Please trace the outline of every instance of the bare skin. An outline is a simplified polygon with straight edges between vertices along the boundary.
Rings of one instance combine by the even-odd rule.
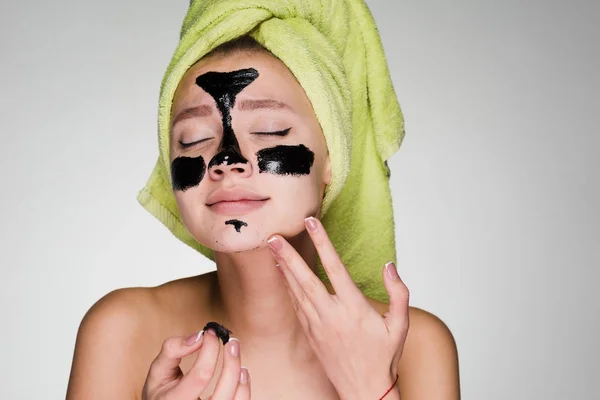
[[[140,399],[148,368],[167,337],[189,335],[201,329],[209,321],[218,321],[228,326],[219,305],[215,304],[213,294],[219,291],[217,273],[212,273],[176,280],[157,287],[120,289],[107,295],[92,307],[84,319],[79,330],[67,398],[106,399]],[[433,315],[421,309],[410,307],[410,326],[402,357],[398,365],[399,385],[403,400],[432,399],[460,399],[457,350],[452,335],[443,322]],[[252,399],[335,399],[339,398],[322,373],[316,360],[295,363],[291,362],[289,356],[269,347],[268,343],[257,349],[249,348],[241,336],[241,362],[249,369],[252,383]],[[185,374],[195,360],[195,354],[182,359],[181,368]],[[370,303],[383,315],[387,310],[387,304],[370,299]],[[206,393],[211,393],[218,376],[217,372]],[[217,369],[221,367],[221,352]],[[237,337],[235,330],[231,336]]]
[[[311,105],[302,88],[284,64],[270,55],[254,52],[209,58],[190,68],[179,87],[174,102],[174,115],[188,108],[202,105],[211,107],[211,114],[187,119],[172,130],[171,158],[201,156],[208,161],[221,151],[222,121],[212,98],[194,82],[196,77],[211,71],[224,72],[256,67],[261,75],[239,94],[231,111],[232,123],[241,152],[249,162],[244,164],[218,165],[208,169],[204,179],[194,187],[174,193],[183,222],[195,239],[215,249],[217,272],[166,283],[158,287],[121,289],[109,294],[95,304],[85,316],[79,329],[67,397],[71,399],[140,399],[149,368],[167,338],[190,335],[201,330],[209,320],[219,322],[231,330],[240,343],[242,364],[249,370],[252,399],[340,399],[305,334],[266,240],[276,233],[286,238],[314,273],[318,254],[302,223],[304,218],[319,215],[324,191],[331,177],[326,143]],[[415,308],[409,308],[410,326],[398,365],[399,385],[403,400],[433,399],[454,400],[459,398],[458,362],[455,343],[448,328],[433,315]],[[292,145],[303,144],[316,154],[314,164],[309,175],[293,177],[259,173],[255,155],[258,150],[279,144]],[[269,199],[264,207],[242,216],[249,226],[240,232],[223,222],[230,217],[215,212],[208,202],[214,191],[242,186]],[[289,109],[243,109],[240,105],[246,101],[259,99],[276,100],[287,104]],[[222,357],[222,350],[211,383],[199,395],[203,399],[212,394],[219,376]],[[255,132],[278,131],[289,127],[293,128],[286,137],[266,137]],[[180,365],[184,375],[189,371],[197,356],[193,354],[183,358]],[[374,311],[382,315],[388,313],[388,305],[368,299]],[[376,399],[383,394],[388,377],[382,376],[372,397]],[[202,145],[186,148],[176,145],[182,141],[188,143],[207,138]],[[370,389],[377,377],[366,378],[364,388]],[[385,399],[394,400],[400,395],[397,391]]]

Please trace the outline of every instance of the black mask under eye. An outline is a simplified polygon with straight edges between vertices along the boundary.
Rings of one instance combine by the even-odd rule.
[[[173,160],[171,164],[171,174],[173,189],[184,191],[199,184],[204,176],[206,169],[205,163],[202,156],[196,157],[178,157]]]
[[[280,175],[308,175],[313,164],[314,160],[314,153],[304,145],[281,145],[263,149],[256,153],[258,162],[259,173],[268,173]]]

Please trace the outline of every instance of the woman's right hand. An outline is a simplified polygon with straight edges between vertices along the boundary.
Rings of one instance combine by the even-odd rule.
[[[208,386],[214,374],[220,349],[220,342],[213,330],[209,329],[206,333],[202,331],[187,337],[170,337],[164,341],[161,351],[151,364],[144,386],[142,394],[142,400],[200,400],[200,395]],[[223,366],[220,376],[210,400],[250,400],[250,379],[247,369],[241,367],[240,358],[240,345],[238,339],[232,338],[224,347]],[[191,369],[184,375],[179,366],[182,358],[198,351],[197,357]]]

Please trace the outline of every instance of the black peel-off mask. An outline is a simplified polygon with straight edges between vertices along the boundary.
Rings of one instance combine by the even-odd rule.
[[[260,76],[255,68],[249,68],[230,72],[208,72],[197,77],[195,83],[212,96],[222,117],[223,131],[222,140],[218,152],[211,160],[208,165],[208,170],[212,167],[221,165],[248,164],[248,160],[241,154],[241,150],[237,139],[232,127],[231,109],[235,106],[235,97],[245,88]],[[239,220],[227,220],[224,225],[233,225],[236,231],[240,234],[242,226],[247,226],[247,223]]]
[[[230,72],[208,72],[197,77],[196,84],[213,97],[222,118],[223,130],[222,140],[217,153],[208,164],[208,169],[214,166],[240,164],[248,164],[248,160],[243,157],[236,137],[232,127],[231,116],[231,109],[235,106],[235,96],[258,77],[257,69],[249,68]],[[203,157],[199,156],[194,158],[184,157],[178,157],[172,162],[171,171],[174,190],[183,190],[183,191],[200,183],[205,173],[206,168]],[[248,226],[245,222],[237,220],[231,220],[224,223],[233,225],[237,232],[241,232],[241,226]]]
[[[225,222],[226,225],[233,225],[235,229],[238,233],[241,232],[241,227],[244,226],[248,226],[248,224],[247,223],[236,219],[232,219]]]
[[[206,168],[204,160],[202,156],[196,157],[178,157],[173,160],[171,164],[171,173],[173,189],[184,191],[199,184],[205,173]]]
[[[258,165],[260,173],[268,173],[280,175],[309,175],[314,161],[314,153],[305,146],[301,144],[299,145],[281,145],[260,150],[257,154]]]
[[[212,159],[209,163],[208,168],[219,165],[247,164],[248,162],[241,153],[238,141],[233,130],[230,110],[234,107],[236,95],[241,91],[258,77],[258,73],[254,68],[249,68],[230,72],[208,72],[197,77],[196,84],[212,96],[222,117],[223,131],[222,139],[218,153]]]
[[[218,338],[222,340],[223,344],[225,344],[229,341],[230,337],[231,331],[222,325],[216,322],[212,321],[206,324],[203,329],[205,332],[209,329],[213,329]]]
[[[218,152],[211,160],[208,165],[208,169],[216,165],[248,164],[248,162],[241,153],[238,142],[232,127],[230,110],[234,107],[236,95],[258,77],[258,72],[252,68],[229,72],[208,72],[197,77],[196,84],[212,96],[222,117],[223,131],[223,136]],[[176,157],[171,164],[171,174],[174,189],[183,191],[199,184],[204,176],[207,167],[202,157]]]
[[[238,140],[232,127],[231,109],[235,106],[236,96],[246,87],[259,77],[258,71],[253,68],[249,68],[228,72],[208,72],[196,77],[196,84],[213,97],[222,118],[223,134],[217,153],[206,166],[204,159],[200,156],[196,157],[178,157],[173,160],[171,167],[171,172],[174,190],[184,190],[199,185],[207,169],[221,165],[248,164],[248,160],[242,155]],[[304,145],[280,145],[259,150],[256,154],[258,163],[259,173],[267,173],[286,176],[297,176],[309,174],[314,161],[314,153]],[[245,222],[235,219],[225,221],[225,225],[232,225],[237,232],[241,232],[241,228],[249,225]],[[272,133],[279,136],[286,136],[291,128],[282,131]]]

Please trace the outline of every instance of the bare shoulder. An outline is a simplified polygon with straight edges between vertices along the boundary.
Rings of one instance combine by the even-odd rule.
[[[401,359],[398,365],[399,385],[404,400],[432,398],[446,400],[456,400],[460,398],[460,391],[457,347],[452,333],[444,321],[435,315],[425,310],[414,307],[409,307],[409,328]],[[371,304],[383,315],[388,311],[388,304],[370,300]]]
[[[432,398],[443,400],[460,400],[460,389],[457,346],[450,330],[442,320],[433,314],[418,308],[411,307],[409,313],[410,325],[402,357],[398,365],[398,373],[403,378],[400,383],[401,392],[405,400]]]
[[[453,337],[448,327],[440,318],[429,312],[419,308],[410,306],[409,309],[409,316],[410,330],[415,331],[419,331],[420,334],[426,333],[437,334],[446,337],[446,339],[453,341]],[[369,303],[382,315],[388,312],[389,304],[368,298]]]
[[[95,327],[104,325],[108,323],[117,328],[130,328],[142,321],[151,314],[151,310],[155,309],[157,304],[156,288],[125,288],[112,291],[97,301],[88,311],[83,318],[80,328],[80,332],[91,325]]]
[[[159,351],[163,341],[169,336],[185,335],[188,321],[182,313],[186,308],[186,303],[194,304],[194,294],[201,292],[196,289],[206,280],[194,277],[172,281],[156,287],[124,288],[113,291],[104,296],[89,309],[83,318],[78,330],[67,394],[67,399],[103,399],[107,398],[122,399],[135,399],[139,397],[150,364]]]
[[[137,378],[130,373],[136,369],[139,358],[130,356],[143,344],[137,342],[143,331],[153,332],[152,328],[157,301],[153,288],[126,288],[110,292],[95,303],[84,316],[78,330],[66,399],[84,398],[89,399],[103,399],[107,398],[132,399],[138,398],[133,383]]]
[[[411,336],[411,344],[421,348],[421,351],[425,351],[425,347],[429,351],[435,348],[451,352],[456,350],[456,346],[453,335],[447,325],[437,316],[429,312],[419,308],[413,307],[409,307],[409,336]]]

